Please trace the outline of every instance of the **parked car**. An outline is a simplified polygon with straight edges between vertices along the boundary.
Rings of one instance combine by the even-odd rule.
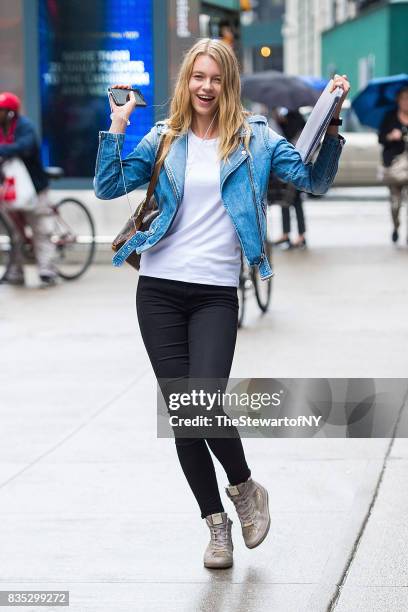
[[[378,134],[372,129],[361,125],[347,99],[348,105],[343,107],[342,114],[343,120],[342,133],[347,141],[342,153],[340,160],[338,172],[334,182],[334,186],[374,186],[382,184],[378,177],[378,169],[381,162],[382,147],[378,141]]]

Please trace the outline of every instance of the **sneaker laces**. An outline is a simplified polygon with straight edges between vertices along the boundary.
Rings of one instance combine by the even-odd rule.
[[[229,543],[228,532],[228,525],[221,524],[223,525],[212,525],[210,526],[212,546],[218,550],[223,550],[227,547]]]
[[[251,495],[246,491],[235,499],[233,498],[242,526],[249,526],[254,524],[255,520],[255,509]]]

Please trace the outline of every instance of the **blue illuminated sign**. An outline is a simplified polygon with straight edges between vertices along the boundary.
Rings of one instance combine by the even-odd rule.
[[[39,0],[40,72],[43,145],[43,161],[48,165],[62,166],[69,177],[93,177],[98,141],[98,130],[109,130],[109,119],[110,109],[107,96],[107,87],[114,84],[130,84],[140,89],[148,104],[146,108],[137,108],[132,116],[131,125],[128,129],[123,154],[127,154],[151,128],[153,121],[153,39],[152,0]]]

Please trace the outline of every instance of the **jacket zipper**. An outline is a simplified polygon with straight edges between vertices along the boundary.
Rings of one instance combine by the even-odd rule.
[[[173,180],[171,176],[165,166],[165,170],[170,183],[172,188],[176,203],[176,207],[169,224],[165,232],[162,237],[163,238],[168,233],[177,213],[180,204],[176,189],[173,183]]]
[[[264,249],[264,243],[262,237],[261,226],[259,216],[259,212],[256,200],[256,196],[255,191],[253,179],[252,170],[249,157],[247,158],[250,177],[251,186],[253,197],[253,202],[255,207],[258,230],[260,240],[261,248],[261,260],[265,260],[266,256]]]

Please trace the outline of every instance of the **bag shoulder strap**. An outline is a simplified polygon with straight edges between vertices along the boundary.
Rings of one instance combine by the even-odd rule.
[[[146,195],[145,204],[142,209],[142,210],[146,207],[150,200],[152,196],[157,183],[158,178],[161,168],[163,161],[159,164],[157,160],[160,158],[161,153],[163,149],[164,140],[164,136],[161,136],[159,146],[156,155],[155,160],[155,164],[153,173],[149,183],[148,189]]]

